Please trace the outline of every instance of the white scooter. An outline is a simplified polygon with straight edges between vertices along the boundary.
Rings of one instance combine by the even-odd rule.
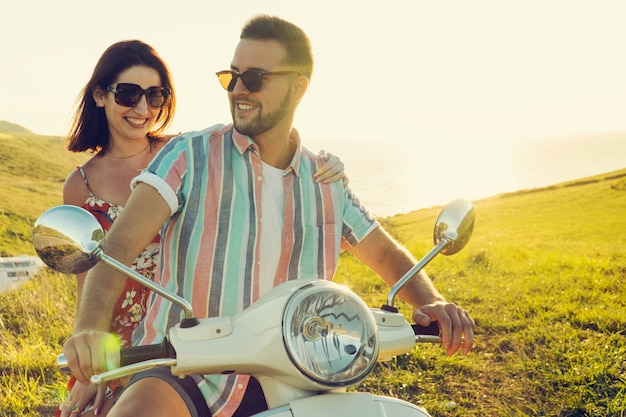
[[[360,298],[346,287],[329,281],[289,281],[276,287],[243,312],[234,316],[196,319],[193,315],[190,303],[140,275],[104,253],[104,232],[95,218],[84,209],[65,205],[52,208],[41,215],[34,226],[33,241],[37,253],[47,265],[60,272],[76,274],[87,270],[100,261],[121,272],[181,307],[185,315],[179,324],[169,330],[169,337],[160,344],[127,348],[121,351],[121,367],[92,377],[92,383],[98,384],[156,367],[170,367],[173,375],[239,373],[252,375],[260,381],[269,409],[254,417],[343,417],[348,416],[371,417],[408,417],[429,415],[424,409],[399,399],[365,393],[347,392],[346,388],[358,383],[368,376],[377,362],[411,351],[416,342],[440,343],[439,330],[409,324],[394,305],[396,294],[412,277],[439,253],[450,255],[462,249],[471,237],[475,217],[473,205],[465,200],[455,200],[444,208],[437,219],[434,231],[434,248],[390,290],[385,306],[369,309]],[[58,359],[59,366],[68,366],[61,354]]]

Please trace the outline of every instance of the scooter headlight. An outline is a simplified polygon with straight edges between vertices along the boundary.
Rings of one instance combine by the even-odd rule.
[[[300,372],[315,382],[331,387],[347,386],[357,383],[369,374],[377,361],[379,343],[376,323],[369,309],[362,300],[346,288],[328,281],[314,281],[309,285],[301,288],[292,295],[286,305],[283,316],[283,338],[289,357]]]

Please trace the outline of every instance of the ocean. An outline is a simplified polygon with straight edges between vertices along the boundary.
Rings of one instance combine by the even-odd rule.
[[[505,146],[497,143],[477,148],[470,143],[460,148],[447,149],[434,147],[421,153],[418,145],[408,146],[402,151],[395,149],[374,149],[361,148],[357,152],[337,153],[345,163],[351,188],[370,212],[381,218],[428,207],[442,205],[455,198],[479,199],[503,193],[542,187],[626,168],[626,133],[616,133],[590,136],[570,137],[531,141]]]

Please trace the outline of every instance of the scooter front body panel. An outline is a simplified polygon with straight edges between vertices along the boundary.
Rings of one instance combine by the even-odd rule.
[[[354,416],[363,417],[431,417],[425,410],[405,401],[394,398],[374,395],[366,393],[327,393],[300,399],[291,402],[287,405],[281,406],[255,415],[254,417],[348,417]]]

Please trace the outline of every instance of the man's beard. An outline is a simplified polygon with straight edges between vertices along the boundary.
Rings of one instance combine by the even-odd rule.
[[[274,112],[263,116],[262,107],[259,107],[260,111],[257,117],[246,123],[237,122],[235,116],[235,105],[233,100],[231,106],[231,113],[235,129],[240,133],[250,137],[262,134],[271,129],[284,119],[288,112],[290,101],[291,91],[288,91],[278,109]]]

